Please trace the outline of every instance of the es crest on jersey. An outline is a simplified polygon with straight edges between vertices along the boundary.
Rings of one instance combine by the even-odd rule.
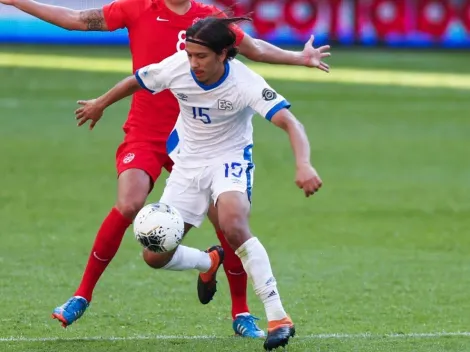
[[[218,109],[221,110],[225,110],[232,111],[233,109],[233,103],[229,101],[225,100],[220,100],[219,98],[218,103]]]
[[[273,100],[277,98],[277,93],[271,89],[265,88],[262,92],[262,96],[264,100],[269,101]]]

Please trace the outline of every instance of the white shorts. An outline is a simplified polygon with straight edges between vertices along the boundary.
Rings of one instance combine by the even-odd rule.
[[[241,159],[237,155],[237,158],[227,158],[222,161],[209,166],[197,168],[182,168],[175,164],[168,179],[162,196],[160,202],[175,207],[181,214],[185,222],[199,228],[207,214],[211,199],[216,204],[218,198],[223,192],[236,191],[243,193],[247,193],[248,198],[251,202],[251,194],[254,178],[254,165],[251,160]]]

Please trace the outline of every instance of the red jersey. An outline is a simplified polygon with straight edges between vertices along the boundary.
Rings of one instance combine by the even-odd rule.
[[[185,15],[179,15],[171,11],[165,4],[164,0],[116,0],[102,8],[108,29],[112,31],[121,28],[128,28],[130,49],[132,55],[133,69],[134,74],[138,69],[153,63],[158,63],[164,59],[185,48],[185,32],[196,20],[220,12],[216,7],[199,3],[191,0],[191,8]],[[128,118],[123,127],[126,142],[153,141],[166,141],[176,122],[179,111],[178,102],[168,89],[153,96],[149,91],[141,90],[133,95],[132,102]],[[237,36],[237,45],[243,40],[244,33],[240,28],[234,26],[234,30]]]

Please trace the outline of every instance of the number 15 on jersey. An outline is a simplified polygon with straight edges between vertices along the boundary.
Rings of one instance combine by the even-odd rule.
[[[193,118],[201,120],[204,124],[209,124],[212,122],[209,115],[206,112],[210,110],[209,108],[198,108],[194,107],[192,108],[193,114]]]

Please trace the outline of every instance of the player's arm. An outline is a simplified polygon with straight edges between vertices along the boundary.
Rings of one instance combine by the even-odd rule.
[[[78,122],[79,127],[89,120],[91,120],[90,129],[93,129],[104,113],[104,110],[113,104],[133,94],[142,88],[154,94],[166,89],[172,72],[171,65],[175,60],[171,57],[157,64],[152,64],[140,69],[132,76],[130,76],[121,81],[107,92],[99,97],[88,101],[81,100],[76,103],[83,105],[75,111],[76,118]]]
[[[135,75],[126,78],[115,85],[114,87],[104,94],[96,99],[96,104],[103,110],[104,110],[115,103],[133,94],[142,88],[139,83]]]
[[[308,138],[306,134],[303,126],[286,107],[279,111],[275,113],[271,119],[272,123],[283,130],[288,134],[295,158],[296,166],[298,167],[305,164],[310,164],[310,146]]]
[[[245,87],[242,92],[246,101],[248,106],[272,123],[282,129],[288,134],[294,155],[296,164],[296,183],[298,187],[302,189],[307,197],[316,192],[321,186],[322,182],[316,171],[312,166],[310,162],[310,146],[308,138],[302,125],[288,109],[291,105],[284,97],[271,88],[261,76],[248,69],[243,75],[240,84]]]
[[[91,31],[107,31],[108,29],[103,13],[102,9],[95,8],[95,9],[78,10],[57,6],[45,4],[30,0],[0,0],[0,3],[11,5],[24,12],[45,21],[68,30]]]
[[[310,146],[309,141],[303,126],[287,108],[282,108],[272,116],[271,121],[273,124],[282,129],[288,134],[295,159],[296,165],[296,183],[298,187],[302,189],[307,197],[314,194],[321,187],[322,182],[316,171],[311,164],[310,159]]]
[[[105,109],[117,102],[133,94],[141,88],[136,76],[129,76],[117,84],[107,92],[98,98],[90,100],[80,100],[76,102],[82,106],[76,110],[75,113],[78,126],[81,126],[89,120],[91,121],[90,126],[90,130],[93,129],[97,122],[99,121],[103,114]]]
[[[231,28],[236,37],[236,45],[243,56],[253,61],[274,64],[294,65],[299,66],[316,67],[322,71],[329,72],[329,65],[321,60],[332,55],[328,52],[331,47],[327,45],[317,48],[313,48],[314,36],[312,35],[304,46],[304,50],[299,52],[284,50],[280,48],[262,40],[253,38],[247,34],[237,25],[233,25]],[[219,16],[226,17],[225,14],[216,8],[214,8],[214,12]]]
[[[329,65],[324,62],[323,59],[332,55],[328,51],[331,47],[327,45],[316,48],[313,47],[314,38],[313,34],[305,45],[303,51],[299,52],[285,50],[271,44],[262,40],[253,38],[247,34],[245,34],[239,45],[239,50],[242,55],[253,61],[275,64],[294,65],[300,66],[315,67],[325,72],[329,72]]]

